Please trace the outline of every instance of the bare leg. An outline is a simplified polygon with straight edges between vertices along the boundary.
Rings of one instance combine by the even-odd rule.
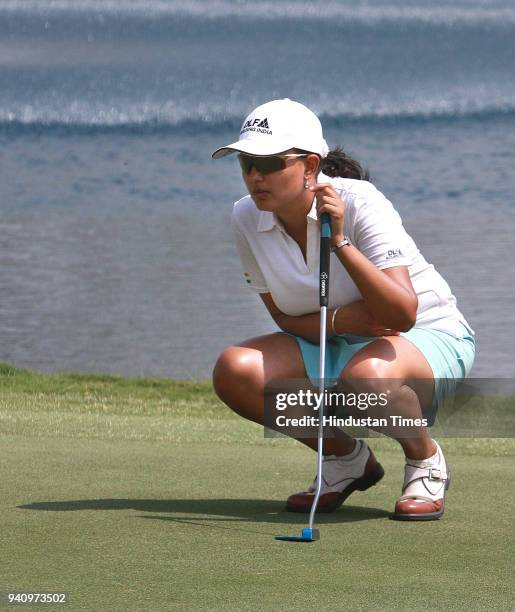
[[[424,356],[413,344],[403,337],[383,337],[368,345],[353,356],[342,372],[341,377],[342,381],[351,380],[366,379],[365,385],[372,391],[380,392],[385,390],[385,384],[389,389],[389,405],[394,406],[395,414],[410,419],[422,417],[421,405],[431,401],[434,390],[434,383],[432,370]],[[408,436],[399,434],[398,428],[381,429],[381,432],[395,438],[401,444],[406,456],[412,459],[425,459],[436,452],[436,447],[424,426],[412,428]],[[424,383],[417,386],[417,394],[413,390],[413,381]]]
[[[401,497],[397,500],[392,518],[400,520],[435,520],[442,516],[444,509],[444,495],[449,483],[448,471],[445,460],[437,444],[432,440],[423,424],[416,424],[405,430],[390,426],[392,414],[409,419],[422,418],[421,406],[425,407],[431,405],[434,393],[434,382],[432,370],[424,356],[407,338],[395,337],[382,338],[371,343],[353,356],[342,373],[342,384],[351,384],[351,379],[358,379],[358,383],[370,386],[373,392],[385,390],[385,383],[391,390],[387,405],[382,408],[387,426],[379,431],[396,439],[401,445],[408,460],[406,465]],[[415,467],[412,462],[428,459],[434,455],[435,470],[427,467],[429,462],[421,461],[421,465]],[[421,471],[414,473],[414,467]]]
[[[277,333],[250,339],[227,349],[220,355],[213,372],[213,382],[215,391],[222,401],[234,411],[245,418],[260,424],[264,424],[264,389],[267,382],[276,379],[308,378],[304,365],[300,349],[295,339],[287,334]],[[324,444],[324,454],[345,455],[351,452],[355,445],[355,440],[339,430],[334,430],[337,437],[325,439]],[[319,444],[317,438],[299,439],[298,441],[316,451]]]

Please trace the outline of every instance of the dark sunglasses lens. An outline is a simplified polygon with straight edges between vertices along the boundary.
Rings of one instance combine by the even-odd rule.
[[[249,174],[253,166],[259,173],[266,174],[271,173],[285,168],[285,162],[281,157],[275,156],[254,157],[240,154],[238,156],[241,168],[245,174]]]
[[[250,172],[252,165],[252,159],[251,157],[240,154],[238,154],[238,159],[242,170],[244,174],[248,174]]]

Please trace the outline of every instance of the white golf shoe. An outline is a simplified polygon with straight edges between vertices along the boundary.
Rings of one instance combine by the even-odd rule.
[[[405,474],[401,497],[397,500],[392,518],[398,520],[432,520],[439,519],[444,513],[444,495],[450,484],[450,474],[442,450],[435,440],[437,451],[433,456],[423,460],[414,460],[406,458]]]
[[[323,460],[322,473],[322,487],[317,509],[317,512],[331,512],[339,508],[348,496],[356,490],[364,491],[377,483],[384,476],[384,471],[365,442],[357,440],[357,446],[350,456],[338,457],[333,455],[325,456]],[[288,498],[286,507],[287,511],[304,513],[310,511],[317,487],[317,477],[307,491],[294,494]]]

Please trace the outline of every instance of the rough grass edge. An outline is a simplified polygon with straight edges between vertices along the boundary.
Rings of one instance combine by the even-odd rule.
[[[144,377],[139,378],[103,373],[83,373],[75,372],[41,373],[4,362],[0,362],[0,388],[7,390],[24,393],[48,393],[53,395],[66,394],[71,392],[84,391],[108,392],[112,395],[118,391],[122,393],[148,398],[165,395],[172,396],[175,401],[212,400],[219,403],[214,393],[211,381],[196,379],[184,380]]]

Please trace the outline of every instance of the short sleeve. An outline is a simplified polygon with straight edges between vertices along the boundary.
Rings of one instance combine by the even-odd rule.
[[[233,216],[231,219],[231,223],[235,237],[236,245],[243,271],[244,281],[248,287],[257,293],[268,293],[269,291],[266,282],[248,242],[242,231],[238,226]]]
[[[359,197],[359,201],[355,202],[353,213],[353,236],[355,245],[377,268],[382,269],[398,266],[408,266],[413,263],[412,259],[413,251],[410,238],[403,226],[401,218],[389,200],[379,191],[375,189],[367,194]]]

